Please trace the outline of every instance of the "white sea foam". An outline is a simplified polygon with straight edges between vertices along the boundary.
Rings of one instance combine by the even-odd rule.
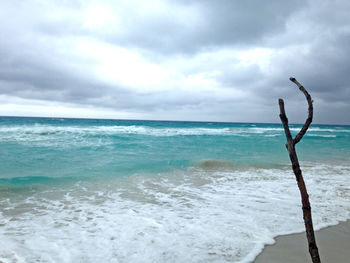
[[[246,131],[247,130],[224,128],[157,128],[145,126],[137,126],[133,125],[129,126],[91,126],[87,127],[75,126],[60,126],[38,125],[33,126],[22,126],[4,127],[0,127],[0,134],[4,135],[9,134],[43,135],[42,136],[48,135],[63,134],[67,133],[72,134],[70,133],[81,134],[93,135],[100,134],[115,135],[122,134],[133,134],[157,136],[166,136],[189,135],[229,135]]]
[[[203,135],[226,136],[253,136],[260,135],[270,137],[284,135],[283,128],[271,127],[235,127],[213,128],[196,127],[186,128],[178,128],[164,127],[160,128],[147,126],[137,126],[135,125],[127,126],[66,126],[44,125],[38,124],[36,125],[17,125],[0,127],[0,141],[14,141],[19,142],[42,143],[48,142],[51,140],[58,142],[67,138],[64,136],[69,136],[71,143],[78,143],[83,140],[86,136],[105,135],[109,136],[128,135],[163,136],[198,136]],[[337,136],[333,134],[328,133],[349,133],[350,129],[334,129],[315,127],[313,127],[308,130],[307,136],[332,137]],[[291,128],[292,131],[297,132],[301,129],[299,128]]]
[[[338,136],[334,135],[329,135],[315,134],[308,134],[308,136],[312,137],[316,137],[331,138],[335,138]]]
[[[333,129],[318,127],[311,127],[308,129],[308,133],[313,132],[331,132],[350,133],[350,129]],[[257,134],[258,133],[261,133],[275,131],[279,131],[283,132],[285,130],[281,127],[282,128],[272,127],[261,127],[257,128],[250,128],[250,130],[255,130]],[[291,131],[298,132],[300,131],[301,127],[293,127],[295,128],[290,128]]]
[[[70,188],[49,188],[45,191],[38,191],[25,198],[16,195],[0,200],[0,260],[4,262],[176,262],[251,262],[262,249],[264,245],[273,243],[273,237],[282,234],[303,231],[303,225],[299,194],[293,173],[288,169],[207,170],[202,168],[193,168],[188,171],[169,174],[151,175],[137,175],[91,183],[81,182]],[[349,185],[350,167],[325,165],[304,164],[302,167],[310,195],[315,228],[318,229],[350,218],[350,189]]]

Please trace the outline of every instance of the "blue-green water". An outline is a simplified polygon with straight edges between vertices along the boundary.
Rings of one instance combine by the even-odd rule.
[[[201,262],[205,261],[222,262],[249,262],[275,235],[303,230],[297,190],[285,146],[284,132],[280,124],[147,121],[31,118],[18,118],[0,117],[0,261],[15,262],[15,258],[29,262],[95,262],[98,258],[108,262]],[[350,218],[349,191],[350,127],[337,125],[311,125],[308,132],[297,146],[297,150],[316,210],[315,223],[318,228]],[[47,249],[40,249],[30,242],[46,244]],[[301,125],[291,125],[291,130],[296,135]],[[300,222],[292,222],[291,217],[299,216]],[[249,220],[250,230],[244,225]],[[342,207],[342,213],[335,209]]]
[[[31,118],[0,118],[0,154],[1,158],[0,177],[3,181],[38,177],[57,178],[99,177],[128,175],[138,173],[156,173],[186,168],[197,165],[201,161],[209,159],[229,161],[238,166],[271,167],[288,164],[289,160],[284,146],[285,138],[281,124],[208,123],[111,120],[61,119]],[[298,154],[302,161],[343,162],[349,161],[350,151],[350,126],[329,126],[313,125],[303,140],[298,146]],[[292,125],[292,131],[296,133],[300,126]]]

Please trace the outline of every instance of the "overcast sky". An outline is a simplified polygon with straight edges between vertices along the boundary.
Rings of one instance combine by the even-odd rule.
[[[314,99],[314,123],[350,124],[350,0],[315,0],[305,1],[257,0],[253,1],[217,0],[138,1],[134,0],[78,0],[0,0],[0,115],[15,116],[42,116],[141,119],[253,122],[279,122],[278,98],[283,97],[290,122],[304,122],[307,115],[307,104],[304,96],[288,78],[293,75],[302,83]]]

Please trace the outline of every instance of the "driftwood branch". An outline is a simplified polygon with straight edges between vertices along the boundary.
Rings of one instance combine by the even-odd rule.
[[[310,95],[307,91],[295,78],[291,77],[290,80],[295,83],[304,94],[307,100],[308,104],[308,117],[306,120],[304,125],[300,131],[297,135],[294,140],[294,145],[298,143],[302,138],[303,137],[312,121],[313,117],[313,102]]]
[[[310,94],[306,90],[296,79],[291,77],[290,80],[296,84],[306,97],[308,104],[308,117],[305,123],[300,131],[293,140],[289,127],[288,123],[288,119],[285,112],[284,103],[283,99],[279,99],[280,116],[281,122],[282,122],[287,140],[286,147],[289,153],[289,156],[292,164],[292,168],[295,175],[301,196],[303,216],[309,248],[309,252],[311,256],[313,263],[321,263],[320,259],[314,233],[312,221],[311,208],[307,191],[300,167],[295,148],[295,146],[303,137],[312,121],[313,115],[313,109],[312,100]]]

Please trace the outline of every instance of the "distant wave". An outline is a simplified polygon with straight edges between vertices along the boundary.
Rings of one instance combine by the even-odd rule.
[[[316,137],[331,138],[335,138],[338,136],[334,135],[328,135],[314,134],[308,134],[308,136],[312,137]]]
[[[313,132],[331,132],[331,133],[335,132],[346,133],[350,133],[350,129],[333,129],[316,127],[312,127],[308,129],[308,133]],[[275,131],[284,131],[284,129],[282,128],[266,127],[261,127],[257,128],[250,128],[250,130],[255,130],[257,134],[258,133],[261,133]],[[301,128],[299,127],[297,128],[290,128],[290,130],[295,132],[299,132]]]
[[[265,135],[271,137],[283,134],[283,128],[269,127],[236,127],[214,128],[195,127],[185,128],[178,128],[164,127],[160,128],[156,127],[130,125],[132,126],[65,126],[43,125],[18,125],[16,126],[12,126],[0,127],[0,140],[4,138],[8,139],[12,138],[21,140],[17,137],[23,137],[34,136],[38,137],[53,136],[61,136],[65,134],[86,135],[121,135],[130,134],[150,136],[186,136],[207,135],[238,136]],[[309,129],[307,135],[313,136],[334,137],[332,136],[326,136],[322,134],[318,135],[313,135],[313,132],[324,133],[350,133],[350,129],[334,129],[314,127]],[[301,129],[299,128],[291,128],[292,131],[297,132]]]

